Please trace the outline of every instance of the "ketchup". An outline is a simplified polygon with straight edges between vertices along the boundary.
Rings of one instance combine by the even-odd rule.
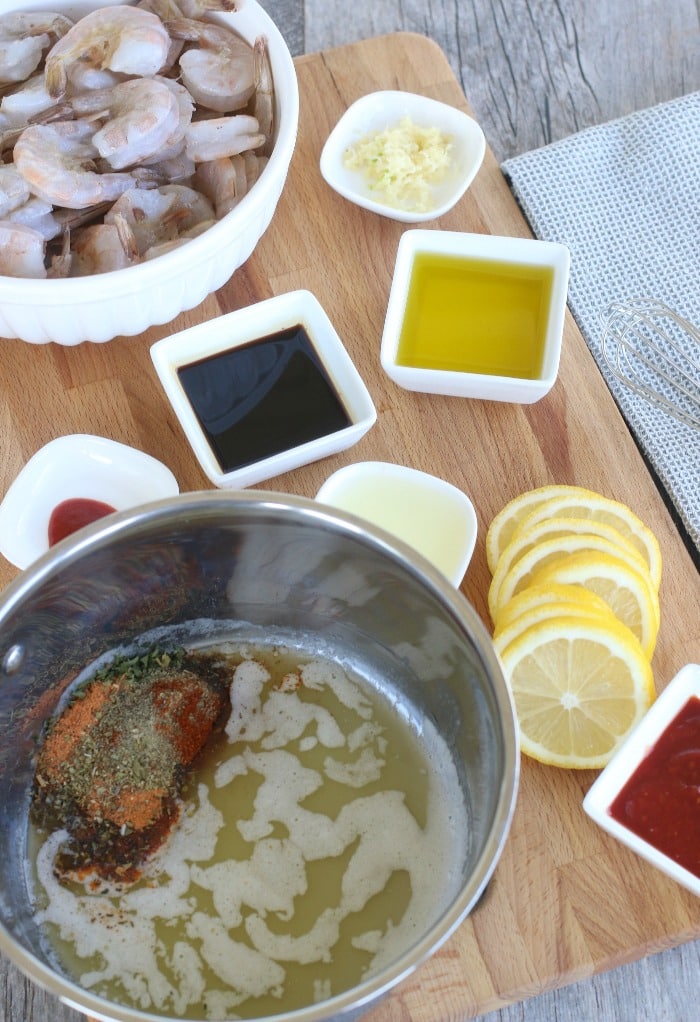
[[[613,818],[693,874],[700,877],[700,698],[693,695],[669,725],[610,806],[609,812]]]
[[[48,525],[48,541],[51,546],[86,525],[115,511],[115,508],[103,502],[86,498],[72,498],[63,501],[54,508],[51,514]]]

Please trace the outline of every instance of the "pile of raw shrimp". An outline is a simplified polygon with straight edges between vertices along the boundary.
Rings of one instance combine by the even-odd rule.
[[[229,28],[205,19],[209,10],[234,10],[233,0],[138,0],[137,4],[105,7],[74,21],[58,12],[9,13],[0,17],[0,275],[35,278],[81,276],[121,269],[157,256],[199,234],[235,207],[259,177],[272,146],[273,90],[266,41],[259,37],[252,46]]]

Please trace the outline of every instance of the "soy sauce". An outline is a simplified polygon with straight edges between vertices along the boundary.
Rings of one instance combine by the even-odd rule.
[[[178,368],[178,376],[222,471],[229,472],[346,428],[351,420],[305,329],[300,324],[241,346]]]

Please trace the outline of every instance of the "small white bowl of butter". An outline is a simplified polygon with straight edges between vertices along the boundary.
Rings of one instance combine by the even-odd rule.
[[[445,480],[425,472],[403,465],[374,461],[366,461],[347,465],[333,473],[318,490],[316,500],[360,517],[402,540],[429,560],[457,587],[461,584],[473,553],[477,532],[477,519],[472,503],[463,491]]]
[[[425,96],[401,91],[378,91],[363,96],[349,107],[329,136],[321,154],[320,169],[325,181],[343,197],[366,209],[402,222],[415,223],[436,219],[450,210],[465,193],[481,166],[487,148],[483,131],[474,119],[457,108]]]

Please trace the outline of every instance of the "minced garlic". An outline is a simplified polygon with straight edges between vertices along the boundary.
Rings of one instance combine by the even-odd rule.
[[[368,135],[346,149],[343,160],[344,166],[348,169],[361,171],[370,189],[378,200],[396,208],[418,212],[427,212],[435,206],[431,186],[443,180],[450,165],[453,144],[450,137],[434,127],[423,128],[416,125],[406,115],[395,125]]]

